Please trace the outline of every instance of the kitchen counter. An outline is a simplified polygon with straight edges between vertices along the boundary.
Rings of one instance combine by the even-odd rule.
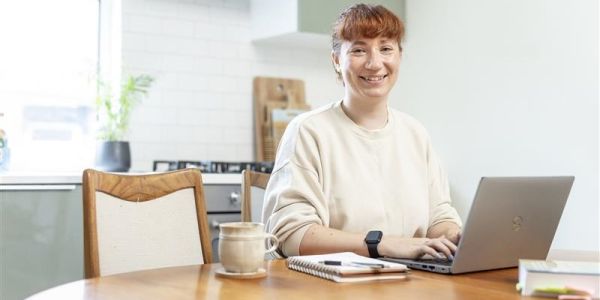
[[[81,184],[82,178],[81,173],[54,173],[8,172],[6,173],[0,173],[0,185],[39,185],[62,184]],[[203,184],[241,184],[241,174],[237,173],[233,174],[220,174],[209,173],[205,174],[202,174]]]

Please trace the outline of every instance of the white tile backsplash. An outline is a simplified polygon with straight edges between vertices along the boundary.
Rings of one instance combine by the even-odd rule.
[[[213,143],[209,145],[208,150],[207,156],[212,158],[210,160],[225,161],[234,161],[241,160],[237,156],[237,148],[242,145],[230,145]]]
[[[194,109],[189,108],[183,109],[178,111],[176,125],[184,126],[201,127],[207,127],[211,126],[210,117],[209,119],[210,112],[206,110],[202,109]],[[183,132],[187,132],[190,130],[186,130]]]
[[[213,40],[221,38],[223,36],[224,32],[223,26],[206,21],[200,21],[195,23],[194,28],[194,32],[195,38],[206,40]]]
[[[179,147],[176,151],[176,156],[184,158],[189,157],[207,156],[208,150],[208,145],[204,143],[196,143],[188,142],[190,143],[186,143],[186,147]]]
[[[163,18],[158,16],[140,15],[132,13],[133,14],[126,14],[122,21],[122,27],[128,31],[126,32],[141,33],[160,34],[162,30],[163,24]],[[126,41],[125,38],[122,40]]]
[[[177,18],[166,18],[162,20],[161,26],[162,28],[161,33],[165,35],[171,36],[184,37],[192,38],[194,35],[194,21],[184,19],[178,16]]]
[[[222,75],[226,74],[225,69],[224,61],[211,58],[200,57],[195,62],[197,68],[195,71],[196,73],[206,75]]]
[[[186,90],[199,92],[214,91],[214,90],[210,85],[211,75],[200,74],[189,72],[191,73],[178,73],[178,90]]]
[[[171,17],[172,18],[178,17],[181,9],[181,6],[178,1],[166,0],[140,0],[129,3],[129,1],[123,1],[123,11],[127,13],[131,12],[138,13],[150,16],[165,18]]]
[[[176,72],[186,72],[190,73],[189,76],[193,76],[193,73],[198,67],[193,55],[184,55],[168,54],[164,54],[161,65],[161,69]],[[176,47],[176,44],[173,44],[169,47]],[[180,83],[182,79],[184,78],[180,78]]]
[[[122,44],[123,51],[146,51],[147,47],[148,47],[147,42],[147,37],[141,34],[133,32],[124,32],[122,36],[123,41]]]
[[[209,52],[209,57],[222,59],[225,58],[239,58],[238,43],[229,41],[218,40],[220,41],[207,41]]]
[[[176,160],[213,160],[246,161],[254,160],[254,137],[252,81],[255,76],[285,77],[305,80],[307,101],[313,108],[341,98],[341,86],[336,83],[329,59],[330,52],[307,49],[297,49],[292,46],[254,44],[250,39],[250,0],[129,0],[123,2],[123,66],[125,74],[148,73],[155,77],[155,82],[147,99],[134,111],[130,134],[132,149],[132,170],[151,170],[153,160],[163,159]]]
[[[182,2],[178,7],[178,12],[177,16],[181,19],[187,20],[209,22],[210,20],[210,7],[209,2],[213,0],[207,0],[206,3],[201,3],[201,1],[192,1],[189,3]]]

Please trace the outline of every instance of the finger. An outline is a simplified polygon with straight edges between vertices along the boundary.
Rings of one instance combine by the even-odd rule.
[[[439,242],[440,246],[438,246],[438,249],[445,255],[448,260],[453,260],[454,258],[453,254],[455,253],[457,249],[456,245],[449,240],[445,239],[440,239]]]
[[[434,240],[430,240],[430,242],[426,245],[437,250],[437,252],[441,252],[444,254],[446,258],[451,259],[453,258],[450,248],[442,241],[447,239],[432,239]],[[445,257],[440,257],[439,253],[434,257],[442,258],[443,259]]]
[[[456,243],[455,245],[452,241],[445,239],[441,241],[449,248],[452,253],[455,253],[457,249]]]
[[[450,236],[451,237],[447,238],[455,244],[458,244],[459,240],[460,240],[461,234],[460,230],[454,230],[450,235]]]
[[[429,255],[434,258],[442,258],[436,249],[427,245],[423,245],[419,248],[420,254],[417,258],[417,259],[421,258],[426,255]]]
[[[441,241],[443,242],[445,246],[447,246],[451,253],[450,255],[446,254],[446,258],[450,261],[453,261],[454,259],[454,255],[457,251],[457,247],[455,244],[448,240],[444,240],[446,241]]]

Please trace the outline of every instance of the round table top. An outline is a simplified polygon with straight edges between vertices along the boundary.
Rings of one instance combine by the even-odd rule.
[[[220,299],[306,299],[312,297],[346,299],[462,299],[521,299],[520,294],[514,289],[517,282],[517,268],[457,275],[444,275],[412,270],[405,280],[379,281],[356,283],[338,283],[288,269],[284,260],[265,261],[267,276],[249,279],[229,278],[219,276],[215,273],[223,267],[219,264],[210,264],[154,269],[81,280],[58,286],[31,296],[29,299],[199,299],[207,298]]]

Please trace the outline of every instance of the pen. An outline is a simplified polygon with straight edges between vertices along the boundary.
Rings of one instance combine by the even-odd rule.
[[[375,263],[355,262],[347,262],[328,260],[323,261],[319,262],[326,265],[348,266],[362,267],[379,268],[384,268],[386,264]]]

